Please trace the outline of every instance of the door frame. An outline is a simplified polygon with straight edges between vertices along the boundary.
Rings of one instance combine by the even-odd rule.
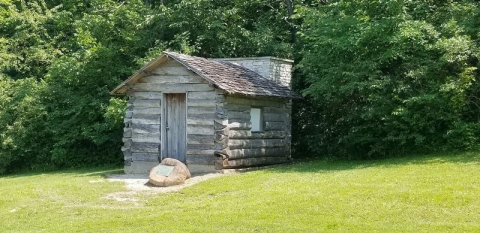
[[[166,139],[166,129],[165,131],[166,125],[166,95],[171,94],[185,94],[185,145],[185,149],[186,153],[188,150],[187,145],[188,147],[188,123],[187,125],[188,117],[188,92],[164,92],[162,93],[161,104],[161,114],[160,135],[161,138],[160,143],[160,148],[159,155],[160,162],[164,159],[166,158],[166,153],[167,153],[165,145],[167,144]],[[187,153],[185,156],[185,160],[187,160]]]

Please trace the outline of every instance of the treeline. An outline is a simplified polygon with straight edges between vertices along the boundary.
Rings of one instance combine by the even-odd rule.
[[[337,1],[243,0],[131,0],[127,1],[101,0],[86,1],[74,0],[0,0],[0,174],[17,170],[101,165],[123,162],[120,151],[125,99],[111,97],[108,92],[144,64],[167,49],[204,57],[273,56],[295,59],[297,63],[293,87],[306,98],[295,104],[294,148],[297,156],[353,158],[379,157],[408,152],[459,149],[475,149],[480,139],[479,50],[480,7],[478,1]]]

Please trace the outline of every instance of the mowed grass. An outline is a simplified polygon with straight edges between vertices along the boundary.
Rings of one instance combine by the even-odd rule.
[[[82,170],[40,174],[19,174],[0,178],[0,232],[186,232],[249,232],[253,231],[286,232],[361,231],[414,232],[450,232],[455,231],[480,232],[480,153],[464,153],[452,155],[421,156],[370,161],[340,162],[316,161],[216,178],[195,185],[174,193],[149,195],[140,193],[135,196],[138,202],[120,202],[104,197],[111,193],[127,191],[122,183],[112,182],[90,182],[104,179],[102,174],[116,171],[106,169]]]

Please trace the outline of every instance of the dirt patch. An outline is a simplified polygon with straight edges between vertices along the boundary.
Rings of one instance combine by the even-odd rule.
[[[122,192],[110,193],[103,198],[114,200],[120,202],[124,202],[137,203],[139,200],[136,198],[137,194],[151,194],[166,193],[178,191],[182,189],[196,184],[200,182],[224,175],[226,174],[218,173],[209,173],[211,174],[198,175],[186,180],[184,184],[174,186],[166,187],[158,187],[152,186],[148,184],[148,174],[113,174],[107,176],[107,181],[112,182],[124,182],[126,187],[128,191]],[[95,183],[99,181],[98,180],[91,182],[91,183]]]

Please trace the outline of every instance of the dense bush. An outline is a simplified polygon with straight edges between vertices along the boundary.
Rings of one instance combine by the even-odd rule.
[[[169,49],[186,53],[210,57],[265,55],[291,56],[290,25],[284,18],[287,14],[282,0],[228,1],[214,1],[206,0],[184,1],[134,0],[126,1],[104,0],[85,1],[75,0],[0,0],[0,82],[0,173],[21,169],[52,168],[121,163],[124,159],[120,151],[125,103],[123,99],[111,98],[109,91],[151,59],[160,55],[161,51]]]
[[[375,1],[365,0],[355,1],[339,0],[315,9],[307,8],[299,9],[299,15],[304,16],[301,32],[302,59],[298,67],[302,70],[302,77],[305,77],[303,94],[307,96],[309,111],[299,111],[297,117],[302,118],[296,132],[302,136],[299,144],[307,145],[310,151],[318,155],[354,158],[376,157],[414,151],[433,151],[443,149],[475,149],[480,141],[480,76],[478,71],[480,54],[480,7],[478,1]]]

